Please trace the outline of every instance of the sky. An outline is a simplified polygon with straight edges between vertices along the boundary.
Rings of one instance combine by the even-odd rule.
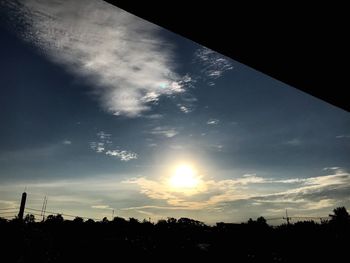
[[[51,1],[29,0],[25,1],[1,1],[0,6],[0,124],[0,209],[19,207],[21,192],[28,192],[27,207],[41,210],[44,196],[48,197],[47,210],[99,219],[117,217],[158,220],[170,217],[188,217],[210,224],[217,222],[240,222],[260,216],[268,218],[283,217],[287,208],[290,216],[326,216],[337,206],[350,206],[350,113],[309,95],[220,54],[99,0]]]

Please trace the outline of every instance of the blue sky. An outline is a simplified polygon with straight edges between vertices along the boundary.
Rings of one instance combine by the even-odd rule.
[[[325,216],[336,206],[344,205],[349,207],[350,194],[350,114],[208,49],[138,18],[102,1],[28,1],[5,1],[1,3],[0,46],[1,93],[0,100],[0,208],[17,206],[21,192],[27,186],[28,206],[40,209],[44,196],[48,196],[48,210],[97,217],[110,216],[113,209],[118,216],[142,218],[190,217],[209,223],[220,221],[235,222],[262,215],[269,217],[282,216],[287,207],[291,215]],[[169,184],[180,165],[190,166],[196,182],[194,188],[186,189]]]

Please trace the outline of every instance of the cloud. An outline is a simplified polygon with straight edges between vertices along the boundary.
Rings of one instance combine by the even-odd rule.
[[[164,115],[162,114],[152,114],[144,116],[145,118],[150,119],[160,119],[164,117]]]
[[[181,112],[186,113],[186,114],[191,112],[193,110],[187,106],[181,105],[183,104],[178,104],[178,106]]]
[[[151,108],[152,103],[157,101],[161,95],[172,95],[184,92],[185,83],[191,81],[188,77],[183,79],[175,73],[174,69],[176,65],[174,59],[173,46],[163,40],[159,33],[161,28],[128,13],[101,0],[83,0],[67,1],[63,0],[49,1],[30,0],[19,3],[8,3],[7,7],[11,13],[11,24],[18,23],[17,28],[25,27],[19,34],[25,40],[36,45],[42,53],[53,61],[63,65],[78,76],[94,85],[93,94],[98,98],[104,109],[113,114],[131,117],[139,116]]]
[[[287,208],[296,211],[321,210],[319,209],[334,207],[340,204],[345,199],[349,198],[350,188],[350,174],[339,169],[337,170],[333,170],[334,174],[300,179],[294,179],[294,183],[298,183],[296,186],[287,190],[258,196],[252,198],[255,202],[271,204],[276,208],[283,209]],[[280,182],[279,180],[275,181],[271,181],[271,183]]]
[[[62,144],[67,145],[71,145],[72,143],[73,142],[69,140],[66,140],[62,141]]]
[[[98,209],[107,209],[111,210],[113,208],[111,208],[107,205],[92,205],[91,208]]]
[[[207,122],[208,125],[218,125],[219,124],[219,120],[217,119],[209,119]]]
[[[281,211],[288,207],[294,208],[296,210],[317,210],[334,206],[341,200],[345,198],[349,198],[350,188],[350,174],[337,169],[334,174],[305,178],[294,178],[282,180],[277,180],[273,178],[266,178],[260,177],[255,174],[246,174],[241,177],[233,179],[216,180],[205,180],[201,177],[199,187],[188,193],[178,192],[171,188],[166,181],[152,180],[144,177],[134,178],[123,182],[138,185],[140,189],[140,193],[145,195],[151,199],[162,200],[166,201],[167,206],[191,210],[216,208],[224,206],[233,206],[240,202],[244,201],[248,204],[258,204],[264,208],[261,209],[273,209]],[[281,190],[287,186],[285,184],[292,185],[285,190]]]
[[[112,135],[107,133],[103,131],[99,131],[96,135],[99,141],[95,142],[90,142],[90,148],[98,153],[103,153],[106,155],[115,157],[121,160],[126,162],[135,159],[139,158],[138,157],[137,153],[132,152],[130,151],[118,149],[109,149],[111,148],[113,144],[112,139]]]
[[[350,138],[350,134],[342,134],[344,135],[339,135],[335,137],[339,139],[346,138]]]
[[[1,209],[2,208],[7,208],[5,209],[16,208],[18,206],[17,202],[13,201],[4,200],[0,200]],[[2,206],[4,205],[5,207]]]
[[[105,143],[103,142],[90,142],[90,148],[98,153],[101,153],[105,151]]]
[[[97,133],[98,138],[101,140],[109,140],[111,138],[111,134],[108,134],[103,131],[101,131]]]
[[[122,150],[109,150],[104,154],[112,156],[119,158],[122,161],[126,161],[126,162],[131,160],[139,158],[138,157],[138,155],[136,153],[128,151]]]
[[[338,170],[340,169],[340,167],[326,167],[322,169],[325,171],[336,170]]]
[[[222,76],[226,71],[234,69],[231,60],[210,49],[204,47],[200,47],[194,54],[194,62],[196,62],[200,64],[202,68],[201,71],[205,76],[205,78],[209,79],[208,84],[208,85],[213,86],[216,84],[212,81]]]
[[[173,128],[166,126],[158,126],[151,130],[150,133],[154,135],[159,135],[164,136],[168,138],[171,138],[177,135],[178,133],[178,131],[174,128]]]
[[[193,189],[182,189],[178,190],[173,188],[169,185],[167,180],[153,180],[143,177],[135,178],[123,181],[123,183],[132,184],[137,184],[140,188],[140,193],[146,195],[149,199],[165,200],[169,206],[174,206],[183,209],[195,210],[207,208],[216,205],[220,203],[242,199],[246,199],[252,196],[246,189],[247,185],[264,183],[266,179],[253,175],[246,175],[241,178],[221,180],[220,181],[210,180],[204,180],[199,177],[199,182],[197,187]]]
[[[294,138],[294,139],[289,140],[285,142],[284,143],[284,144],[292,146],[297,146],[301,144],[301,142],[298,138]]]

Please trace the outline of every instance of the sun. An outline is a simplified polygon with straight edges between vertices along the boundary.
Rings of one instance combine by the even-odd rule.
[[[181,190],[181,189],[185,190],[186,189],[193,189],[197,187],[200,183],[200,179],[196,171],[192,166],[188,165],[180,165],[175,168],[175,170],[173,174],[170,178],[169,183],[172,188]]]

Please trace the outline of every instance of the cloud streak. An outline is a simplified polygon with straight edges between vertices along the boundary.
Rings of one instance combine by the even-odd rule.
[[[207,122],[208,125],[218,125],[219,124],[219,120],[217,119],[209,119]]]
[[[154,128],[149,132],[154,135],[160,135],[169,138],[171,138],[177,135],[178,133],[178,131],[174,128],[166,126],[159,126]]]
[[[150,109],[152,103],[157,101],[161,95],[173,95],[184,91],[184,81],[174,71],[175,65],[171,46],[159,37],[160,27],[140,19],[100,0],[86,0],[66,1],[62,0],[50,1],[29,0],[20,4],[16,3],[7,3],[7,7],[12,11],[13,17],[19,18],[14,22],[26,29],[21,32],[22,38],[36,45],[42,53],[54,61],[65,66],[71,71],[90,82],[95,86],[93,93],[101,103],[104,109],[115,115],[121,115],[129,117],[135,117]]]
[[[305,178],[297,178],[281,180],[277,180],[272,178],[264,178],[251,174],[246,174],[239,178],[221,180],[217,181],[213,180],[202,180],[199,188],[194,190],[191,194],[187,195],[175,191],[164,182],[152,180],[142,177],[124,181],[124,183],[134,184],[138,185],[140,189],[140,193],[146,195],[149,199],[165,200],[168,206],[191,210],[206,209],[229,205],[238,202],[245,201],[252,204],[269,204],[270,208],[285,208],[286,204],[290,205],[301,210],[315,210],[333,206],[340,200],[345,197],[349,198],[350,182],[350,174],[340,170],[335,170],[334,174]],[[287,184],[287,190],[282,190],[285,186]]]

